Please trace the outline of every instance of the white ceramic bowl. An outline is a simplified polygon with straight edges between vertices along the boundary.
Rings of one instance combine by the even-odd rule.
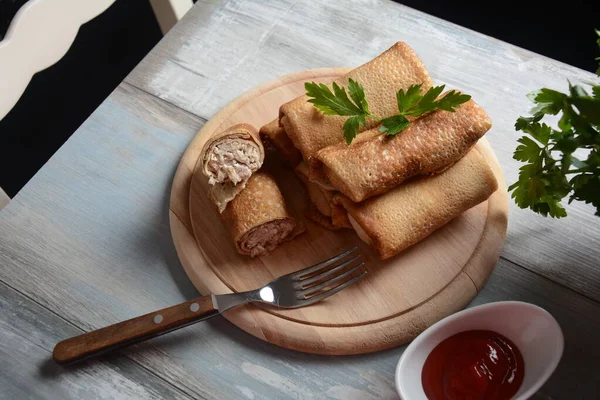
[[[421,376],[423,365],[428,355],[440,342],[457,333],[470,330],[491,330],[507,337],[518,347],[524,359],[525,370],[523,383],[514,398],[515,400],[526,399],[532,395],[546,382],[557,366],[563,353],[564,340],[561,328],[551,314],[539,307],[528,303],[512,301],[506,301],[485,304],[461,311],[445,318],[430,327],[417,337],[406,349],[400,359],[396,371],[396,387],[402,400],[427,400],[421,381]]]

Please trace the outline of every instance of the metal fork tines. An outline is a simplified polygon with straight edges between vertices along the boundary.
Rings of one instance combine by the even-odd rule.
[[[223,311],[239,304],[250,302],[259,302],[271,304],[283,308],[293,308],[302,307],[322,300],[334,294],[355,283],[367,274],[362,257],[358,251],[358,247],[354,247],[325,261],[307,268],[280,277],[259,289],[247,292],[214,296],[219,310]]]
[[[362,257],[358,251],[358,246],[347,251],[326,261],[292,274],[292,279],[297,280],[294,286],[297,291],[297,297],[301,300],[310,300],[317,301],[332,295],[362,278],[367,272],[362,261]],[[314,296],[322,296],[317,298]]]

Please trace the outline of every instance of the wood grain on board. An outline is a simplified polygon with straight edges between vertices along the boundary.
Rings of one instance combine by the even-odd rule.
[[[514,124],[519,115],[527,115],[532,105],[525,96],[529,92],[545,87],[566,91],[569,82],[597,81],[593,74],[511,45],[387,0],[330,1],[288,0],[271,2],[231,0],[222,2],[211,0],[195,6],[125,80],[130,83],[207,120],[233,99],[249,89],[283,75],[307,69],[347,66],[355,67],[375,57],[397,41],[404,41],[414,48],[431,74],[435,84],[446,84],[470,94],[488,112],[495,126],[487,136],[499,160],[508,185],[516,181],[520,163],[511,158],[520,134],[514,131]],[[560,283],[573,288],[600,302],[600,248],[597,244],[600,228],[592,206],[577,202],[567,205],[568,219],[550,219],[516,207],[511,199],[508,233],[502,257]]]

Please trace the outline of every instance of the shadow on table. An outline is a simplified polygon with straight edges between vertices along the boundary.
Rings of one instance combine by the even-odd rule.
[[[170,197],[171,187],[170,184],[163,194],[162,207],[160,226],[166,228],[167,239],[159,241],[161,248],[161,252],[164,258],[164,261],[173,280],[182,294],[187,299],[192,299],[200,295],[186,274],[180,261],[177,254],[171,235],[169,217]],[[169,182],[173,182],[177,166],[175,166],[171,174],[171,178]]]

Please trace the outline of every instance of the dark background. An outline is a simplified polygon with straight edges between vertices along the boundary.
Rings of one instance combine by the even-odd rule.
[[[67,55],[53,66],[35,75],[19,102],[0,123],[0,185],[12,198],[35,173],[114,89],[162,37],[148,0],[117,0],[107,11],[83,26]],[[552,6],[548,1],[493,2],[402,0],[403,4],[544,55],[593,72],[598,65],[594,59],[599,55],[594,28],[600,28],[600,1],[582,1],[572,0]],[[13,17],[26,0],[0,0],[0,39],[4,36]]]

